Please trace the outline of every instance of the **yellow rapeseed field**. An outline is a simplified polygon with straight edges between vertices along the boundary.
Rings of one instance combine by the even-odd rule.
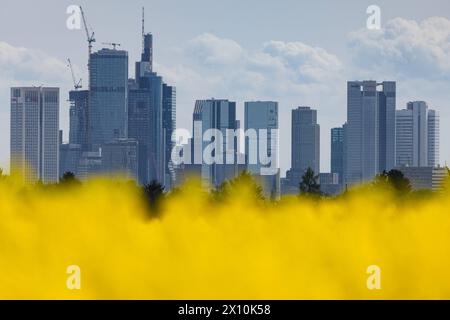
[[[27,187],[10,178],[0,180],[0,299],[383,299],[450,299],[450,192],[422,199],[399,199],[388,191],[364,188],[335,199],[316,200],[285,198],[276,203],[254,203],[246,186],[239,186],[227,200],[215,204],[195,182],[184,186],[183,190],[165,201],[158,215],[150,214],[137,188],[125,181],[96,179],[80,187],[50,188]],[[381,290],[369,290],[366,284],[369,265],[379,266],[381,273]],[[68,289],[68,266],[79,266],[81,289]]]

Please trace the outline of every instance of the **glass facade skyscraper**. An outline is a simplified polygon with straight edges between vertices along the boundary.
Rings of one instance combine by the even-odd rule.
[[[128,52],[120,50],[102,49],[99,51],[91,54],[89,66],[90,88],[88,123],[89,144],[92,150],[97,151],[103,144],[118,138],[123,138],[127,137],[127,106],[128,84]]]
[[[433,167],[439,165],[439,117],[437,112],[428,108],[427,102],[421,101],[415,101],[407,103],[407,108],[402,110],[397,110],[396,131],[397,131],[396,142],[397,153],[396,162],[397,166],[425,167],[429,166]]]
[[[352,81],[347,83],[347,121],[346,132],[345,179],[345,184],[353,184],[371,180],[380,172],[384,170],[389,170],[395,167],[395,117],[396,95],[396,86],[395,82],[383,82],[378,84],[376,81]],[[378,86],[382,86],[382,91],[377,91]]]
[[[45,183],[56,183],[59,179],[59,88],[37,87],[11,87],[10,142],[11,166],[12,173],[20,173],[28,184],[38,181]]]
[[[140,155],[139,163],[141,168],[139,170],[139,179],[140,183],[145,184],[153,180],[156,180],[165,185],[165,169],[164,161],[165,157],[164,148],[164,140],[162,115],[163,111],[163,85],[162,78],[155,73],[150,72],[139,78],[129,92],[128,119],[128,137],[138,141],[140,150]]]
[[[212,99],[208,100],[197,100],[195,106],[193,116],[194,126],[193,135],[194,146],[199,145],[203,146],[199,151],[194,147],[194,160],[196,163],[199,157],[202,164],[201,171],[201,175],[204,185],[208,187],[217,187],[227,180],[234,178],[238,174],[237,153],[237,143],[233,139],[233,150],[227,149],[226,140],[228,139],[215,140],[216,148],[213,155],[215,158],[219,157],[217,153],[221,153],[220,157],[223,159],[223,163],[213,163],[209,164],[204,161],[203,153],[206,147],[212,143],[207,141],[203,140],[205,132],[210,129],[215,129],[220,131],[222,137],[227,137],[227,129],[233,130],[237,130],[236,111],[236,103],[228,100],[221,100]],[[226,164],[227,155],[233,159],[233,164]],[[219,137],[214,138],[219,139]]]
[[[312,169],[317,176],[320,172],[320,127],[317,121],[317,110],[312,109],[309,107],[303,106],[293,110],[291,118],[292,123],[291,128],[291,169],[286,172],[286,177],[292,187],[293,186],[298,187],[302,176],[308,168]]]
[[[69,110],[70,123],[69,132],[69,144],[75,144],[80,145],[82,150],[86,152],[89,148],[88,137],[88,118],[89,96],[89,90],[73,90],[69,92],[70,109]]]
[[[162,123],[164,143],[164,152],[165,160],[164,158],[165,172],[166,177],[165,178],[166,184],[169,188],[174,185],[176,179],[174,166],[171,160],[171,155],[174,144],[172,136],[176,128],[176,88],[163,83],[162,116]]]
[[[278,103],[271,101],[253,101],[251,102],[245,102],[245,131],[254,129],[256,132],[256,138],[251,136],[246,137],[246,166],[248,171],[257,178],[261,184],[266,197],[274,198],[278,198],[280,193],[280,173],[278,161],[278,150],[279,146],[278,135]],[[262,175],[260,170],[264,167],[269,167],[271,166],[276,168],[276,173],[271,175]],[[266,145],[266,150],[260,150],[260,139],[264,138],[261,134],[260,130],[266,130],[265,142],[261,145]],[[259,158],[265,153],[274,163],[263,165],[262,162],[266,163],[266,159]],[[256,161],[249,161],[251,151],[256,153]],[[274,143],[276,154],[273,154],[271,149],[272,143]]]

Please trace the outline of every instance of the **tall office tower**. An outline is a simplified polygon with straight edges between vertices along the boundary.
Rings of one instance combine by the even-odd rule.
[[[395,138],[396,134],[395,132],[396,124],[395,115],[396,117],[396,82],[390,81],[385,81],[376,85],[381,87],[381,91],[377,91],[378,105],[378,133],[379,137],[378,139],[379,143],[378,152],[379,157],[378,162],[378,169],[380,172],[384,170],[388,171],[394,168],[396,164]]]
[[[12,87],[11,92],[10,150],[11,158],[11,169],[13,173],[18,173],[23,175],[25,182],[30,183],[41,181],[44,183],[53,183],[58,181],[59,177],[59,88],[37,87]]]
[[[338,174],[338,180],[341,185],[344,173],[344,127],[339,127],[337,128],[332,128],[331,131],[331,173],[335,173]]]
[[[145,33],[144,26],[144,15],[142,21],[142,49],[141,60],[135,63],[135,80],[130,80],[128,111],[128,138],[133,138],[138,142],[139,148],[139,183],[144,184],[156,180],[163,184],[169,190],[174,178],[174,171],[172,172],[169,164],[170,156],[167,152],[166,142],[169,134],[171,135],[175,126],[175,117],[176,99],[175,88],[163,84],[163,78],[153,71],[153,37],[151,33]]]
[[[75,144],[80,145],[82,150],[86,152],[89,148],[88,141],[88,118],[89,96],[89,90],[83,90],[79,91],[77,90],[71,90],[69,94],[70,107],[69,112],[70,121],[69,126],[69,144]]]
[[[204,184],[209,187],[218,187],[225,181],[233,178],[238,174],[237,155],[237,140],[233,138],[231,144],[227,149],[227,129],[233,130],[237,130],[236,111],[236,103],[226,100],[219,100],[211,99],[209,100],[197,100],[195,106],[193,116],[194,127],[193,131],[194,151],[193,157],[195,163],[199,162],[202,163],[201,173]],[[215,137],[214,143],[205,134],[210,129],[215,129],[222,135],[219,137]],[[207,147],[213,143],[217,148],[209,153]],[[222,158],[222,163],[218,163],[213,160]],[[210,159],[206,159],[204,155],[209,155]],[[197,149],[198,144],[202,147]]]
[[[99,51],[91,54],[89,67],[90,85],[90,90],[88,120],[88,124],[89,143],[91,150],[96,151],[104,144],[118,138],[125,138],[127,135],[127,106],[128,84],[128,52],[120,50],[102,49]]]
[[[428,165],[432,167],[436,167],[440,166],[440,120],[439,113],[434,110],[429,110],[428,113]]]
[[[165,151],[164,147],[163,116],[163,82],[161,77],[154,73],[150,72],[139,78],[135,85],[129,91],[128,118],[128,137],[137,140],[139,144],[139,168],[140,166],[139,181],[142,185],[154,180],[156,180],[165,185]]]
[[[318,175],[320,171],[320,127],[317,121],[317,111],[308,107],[299,107],[296,109],[292,110],[291,144],[291,168],[287,173],[287,177],[291,184],[297,186],[299,185],[301,178],[307,169],[310,168]]]
[[[359,183],[373,179],[375,175],[384,170],[391,170],[395,165],[395,116],[396,86],[395,82],[384,82],[377,84],[376,81],[352,81],[347,83],[347,113],[345,166],[346,170],[345,179],[345,184],[352,184]],[[379,86],[383,87],[381,91],[376,90]]]
[[[428,105],[423,101],[416,101],[414,102],[409,102],[406,109],[397,111],[396,129],[397,131],[396,143],[397,153],[396,162],[397,166],[425,167],[429,166],[433,167],[439,164],[439,118],[437,112],[428,109]]]
[[[247,169],[262,185],[263,190],[266,197],[277,198],[280,196],[280,174],[278,158],[279,145],[278,128],[278,102],[266,101],[256,101],[252,102],[245,102],[245,131],[254,130],[257,136],[248,135],[246,138],[245,155]],[[269,172],[264,173],[264,168],[274,170],[272,174]],[[268,155],[261,159],[261,154]],[[274,151],[277,153],[272,153],[272,144]],[[265,150],[259,148],[264,146]],[[254,153],[252,158],[250,153]],[[264,139],[267,141],[260,141]]]
[[[133,139],[116,139],[116,140],[106,143],[102,146],[101,158],[102,170],[106,174],[117,174],[119,173],[125,175],[127,178],[137,180],[138,178],[138,163],[139,155],[138,142]]]
[[[165,167],[165,178],[166,184],[169,189],[175,184],[176,177],[175,173],[175,169],[171,159],[172,148],[174,147],[174,143],[172,139],[172,136],[176,128],[176,88],[163,83],[162,116],[162,123],[164,143],[165,157],[164,163]]]
[[[135,81],[129,82],[128,109],[128,137],[138,141],[139,154],[138,165],[138,180],[141,185],[149,183],[148,164],[148,145],[151,138],[150,129],[150,95],[148,90],[144,89],[139,89]]]

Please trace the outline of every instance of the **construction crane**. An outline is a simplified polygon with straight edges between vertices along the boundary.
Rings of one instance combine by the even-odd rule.
[[[115,51],[117,46],[118,47],[122,45],[119,43],[113,43],[105,42],[101,44],[106,45],[112,46]]]
[[[77,90],[81,88],[82,88],[82,81],[81,77],[80,79],[77,83],[76,79],[72,64],[70,59],[68,57],[67,62],[68,60],[68,66],[70,69],[74,85],[74,89]]]
[[[88,45],[89,55],[89,59],[92,52],[92,43],[96,41],[95,38],[95,34],[92,29],[93,28],[88,27],[88,26],[84,12],[81,6],[80,5],[80,9],[84,26],[86,33]],[[91,31],[91,33],[89,32]],[[89,30],[90,28],[90,31]]]

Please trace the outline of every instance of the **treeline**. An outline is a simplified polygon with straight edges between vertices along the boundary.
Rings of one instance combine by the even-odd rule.
[[[436,191],[428,190],[422,190],[414,191],[409,180],[401,171],[397,170],[384,171],[376,176],[374,180],[371,182],[356,188],[345,188],[339,195],[329,195],[322,192],[319,177],[310,167],[304,173],[298,186],[298,193],[297,195],[299,199],[311,199],[317,201],[328,199],[338,199],[359,191],[368,192],[381,190],[390,192],[398,199],[426,199],[436,194]],[[247,171],[243,171],[236,178],[226,181],[216,188],[204,193],[208,200],[214,203],[224,203],[242,195],[241,191],[245,188],[245,195],[248,201],[253,201],[257,204],[262,204],[277,203],[276,197],[272,195],[268,197],[264,195],[263,188],[259,185],[254,177]],[[143,186],[139,186],[133,181],[127,181],[126,183],[134,187],[142,194],[143,200],[148,207],[152,217],[160,214],[164,202],[171,197],[184,192],[184,186],[174,188],[168,192],[164,185],[155,180]],[[55,184],[44,184],[39,181],[30,187],[44,191],[63,190],[70,190],[74,188],[82,187],[83,183],[71,172],[65,172],[59,182]],[[0,167],[0,182],[8,178]],[[450,172],[448,168],[447,170],[450,177]]]

